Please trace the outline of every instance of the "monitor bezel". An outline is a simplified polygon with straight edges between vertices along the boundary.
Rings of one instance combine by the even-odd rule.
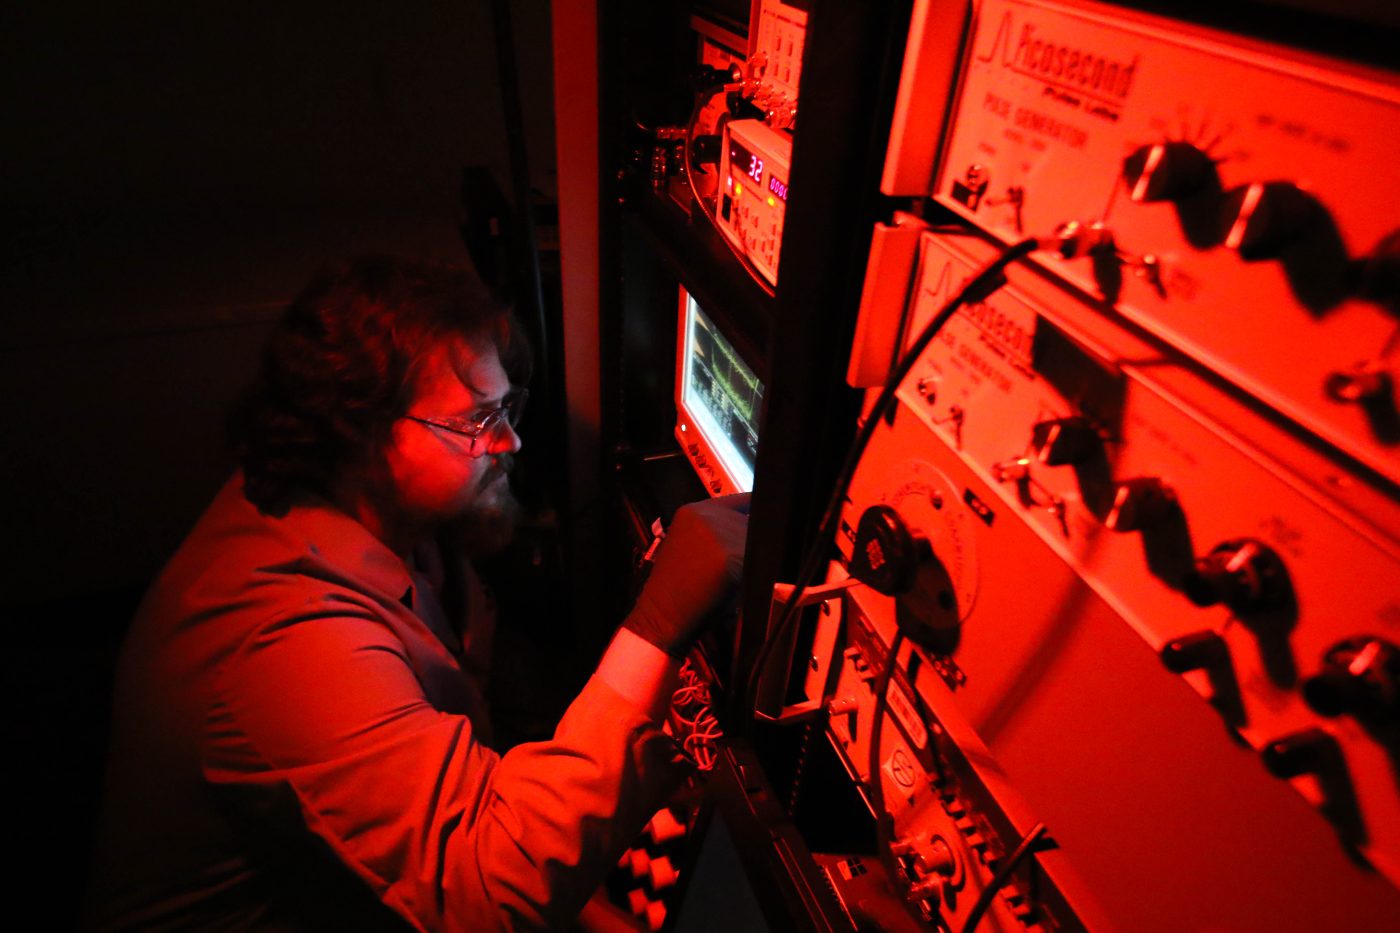
[[[689,308],[692,297],[684,285],[679,285],[678,297],[675,388],[674,392],[677,414],[674,435],[706,489],[712,497],[748,491],[752,488],[752,476],[746,487],[743,476],[737,475],[698,423],[700,419],[686,402],[686,389],[688,376],[690,321]],[[697,300],[695,306],[718,332],[723,333],[713,316],[706,313]],[[752,362],[739,354],[751,371],[755,370]],[[732,348],[734,340],[727,338]]]

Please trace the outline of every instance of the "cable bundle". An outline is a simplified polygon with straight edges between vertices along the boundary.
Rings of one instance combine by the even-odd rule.
[[[681,686],[672,694],[670,721],[672,733],[680,743],[684,751],[701,771],[711,771],[715,765],[716,743],[723,736],[720,726],[711,709],[711,695],[709,686],[687,658],[680,668]]]

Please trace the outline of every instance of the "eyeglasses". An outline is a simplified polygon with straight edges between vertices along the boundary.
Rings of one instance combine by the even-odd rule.
[[[470,438],[474,441],[481,436],[497,428],[503,421],[514,428],[521,418],[528,396],[528,390],[524,387],[511,390],[503,399],[502,406],[464,417],[420,417],[409,415],[401,416],[405,419]]]

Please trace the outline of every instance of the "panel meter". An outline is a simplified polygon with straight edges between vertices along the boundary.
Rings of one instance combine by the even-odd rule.
[[[725,129],[721,158],[718,221],[720,229],[769,283],[776,286],[784,215],[787,201],[791,145],[789,137],[757,120],[731,121]]]

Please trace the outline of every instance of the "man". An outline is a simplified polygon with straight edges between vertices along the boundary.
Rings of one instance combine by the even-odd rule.
[[[479,687],[490,616],[474,576],[434,540],[446,532],[476,548],[498,547],[508,537],[516,506],[506,482],[525,390],[514,382],[527,355],[508,314],[488,298],[470,273],[369,257],[319,277],[290,307],[270,343],[259,382],[235,422],[243,468],[223,490],[157,580],[133,623],[117,672],[113,735],[89,916],[95,927],[346,929],[408,926],[435,931],[567,927],[631,839],[684,773],[674,745],[659,729],[677,665],[704,619],[720,606],[737,573],[746,519],[743,503],[721,500],[681,509],[640,599],[550,741],[526,744],[499,756],[485,744],[488,727]]]

